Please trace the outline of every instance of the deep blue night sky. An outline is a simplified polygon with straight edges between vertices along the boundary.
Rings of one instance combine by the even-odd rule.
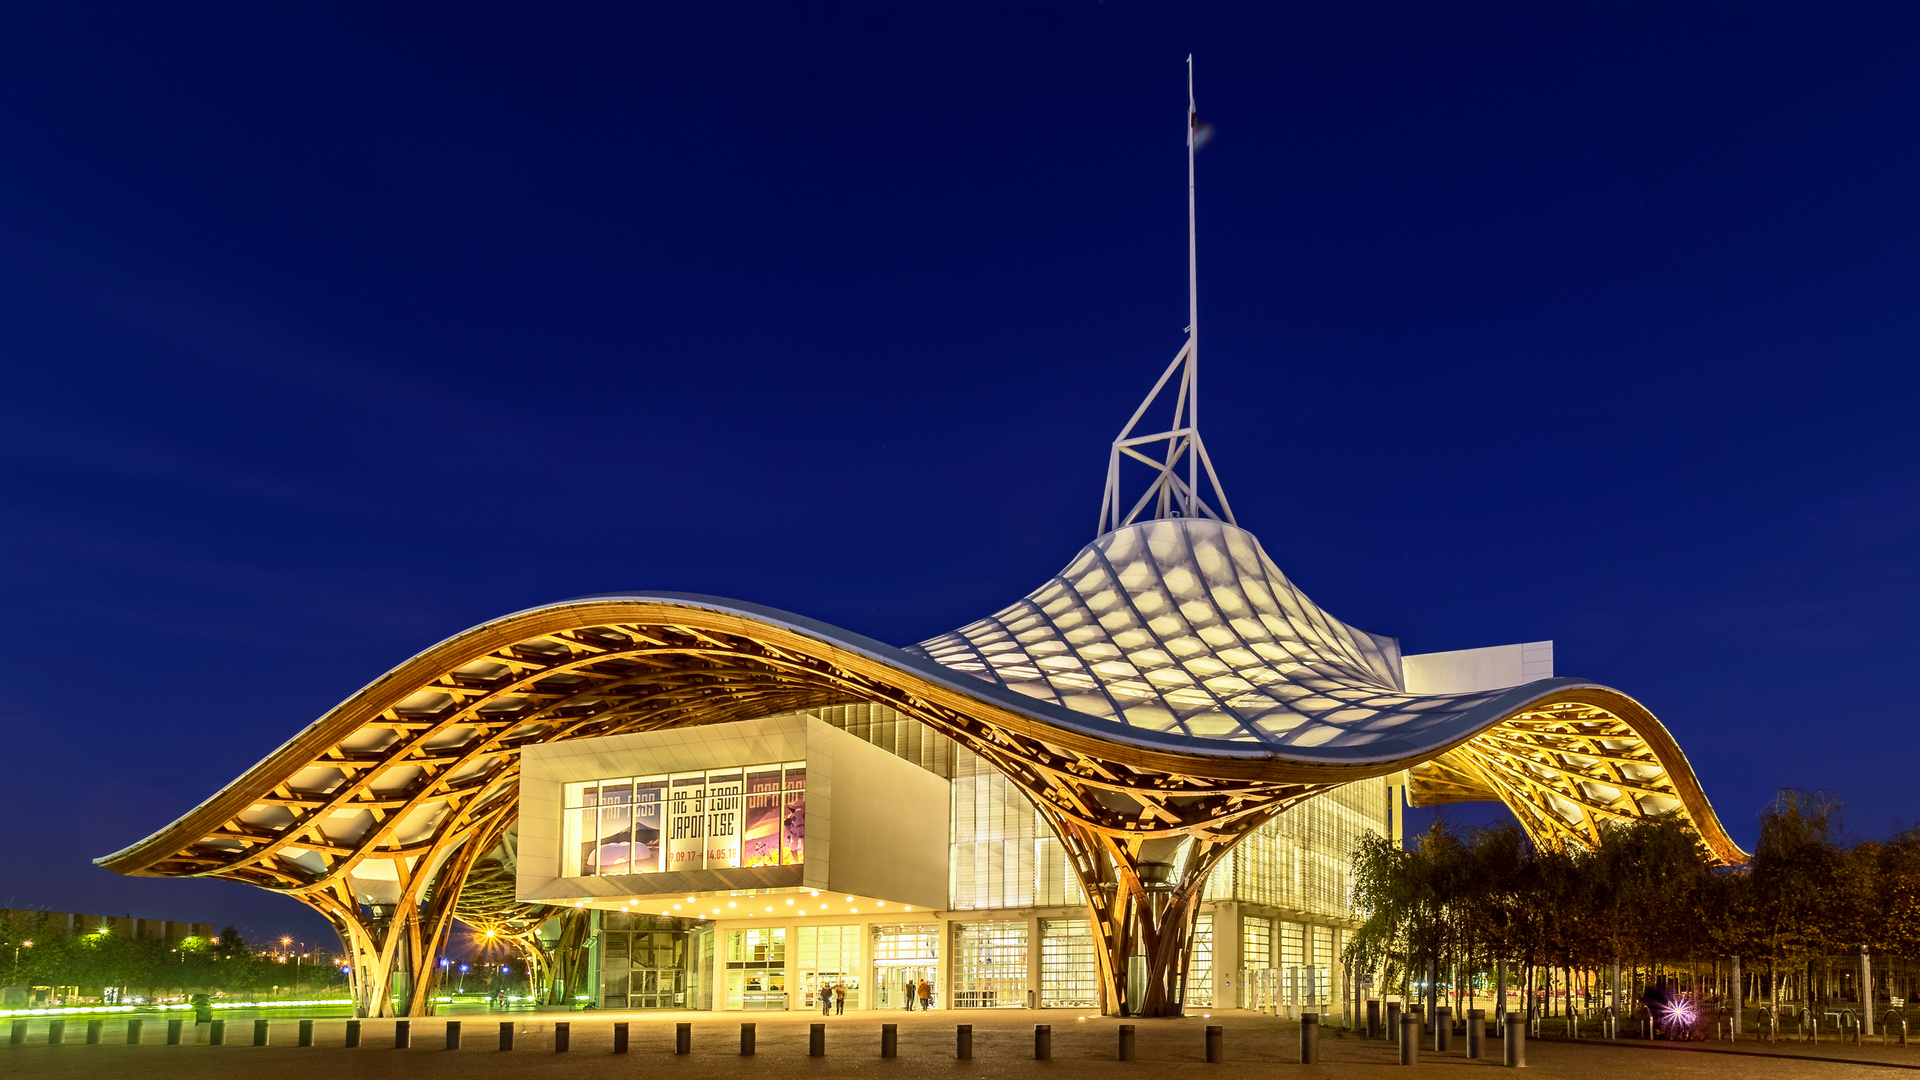
[[[1913,415],[1920,327],[1920,10],[1910,5],[1298,5],[1265,14],[1119,3],[963,8],[435,4],[87,5],[60,0],[0,11],[0,579],[7,825],[0,833],[0,903],[320,930],[296,903],[233,884],[118,879],[88,863],[168,823],[355,689],[439,638],[515,608],[622,587],[715,593],[785,608],[900,644],[954,627],[1029,591],[1092,537],[1108,442],[1180,343],[1185,322],[1184,55],[1198,54],[1200,111],[1219,132],[1199,159],[1204,431],[1240,520],[1319,604],[1416,652],[1553,638],[1560,669],[1636,695],[1675,730],[1736,838],[1751,843],[1758,807],[1780,785],[1832,790],[1860,837],[1913,824],[1920,472]]]

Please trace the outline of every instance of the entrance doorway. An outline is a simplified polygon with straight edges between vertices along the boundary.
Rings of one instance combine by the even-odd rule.
[[[687,985],[688,969],[688,935],[677,928],[647,928],[650,919],[619,913],[609,913],[606,924],[617,928],[600,931],[601,1007],[610,1010],[633,1009],[679,1009],[688,1007]],[[670,925],[669,919],[656,921]]]
[[[932,964],[897,964],[875,968],[878,978],[876,1009],[906,1009],[909,995],[915,998],[914,1007],[918,1009],[917,986],[921,981],[934,982],[936,966]],[[936,999],[934,1005],[939,1006]]]

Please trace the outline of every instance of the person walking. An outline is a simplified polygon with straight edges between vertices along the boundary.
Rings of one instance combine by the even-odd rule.
[[[918,993],[922,1011],[930,1011],[933,988],[930,980],[922,979],[919,984]]]
[[[833,1007],[835,987],[831,984],[822,984],[819,991],[819,996],[822,1008],[822,1015],[830,1015]]]
[[[913,1011],[917,993],[917,983],[910,979],[905,983],[904,994],[904,1007],[906,1011]]]
[[[833,992],[835,1015],[843,1015],[845,1006],[846,996],[846,987],[842,984],[836,984]]]

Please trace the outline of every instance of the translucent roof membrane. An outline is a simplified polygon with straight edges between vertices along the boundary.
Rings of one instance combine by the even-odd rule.
[[[1083,549],[1067,567],[1022,599],[991,616],[908,649],[952,669],[1099,720],[1194,737],[1298,747],[1357,747],[1391,738],[1415,740],[1496,696],[1498,691],[1412,696],[1402,686],[1397,642],[1348,626],[1320,609],[1285,577],[1250,533],[1224,522],[1193,518],[1148,520],[1110,532]]]

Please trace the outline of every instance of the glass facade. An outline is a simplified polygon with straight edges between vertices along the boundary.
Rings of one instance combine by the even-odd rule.
[[[988,921],[952,924],[951,952],[953,967],[951,999],[953,1008],[1027,1007],[1027,982],[1028,930],[1026,921]]]
[[[1197,916],[1190,946],[1189,963],[1184,1002],[1188,1005],[1211,1007],[1214,1003],[1213,975],[1214,969],[1214,954],[1213,945],[1214,917],[1210,912]]]
[[[1047,919],[1041,921],[1041,980],[1039,1002],[1041,1007],[1093,1008],[1098,1006],[1097,969],[1094,940],[1090,919]]]
[[[563,877],[643,874],[664,871],[798,864],[804,860],[805,810],[805,764],[800,762],[654,776],[617,778],[564,785]]]
[[[956,748],[952,795],[952,832],[950,862],[950,909],[967,910],[1084,905],[1086,898],[1061,843],[1035,810],[1030,800],[1004,776],[969,751]]]
[[[939,951],[940,927],[938,923],[877,925],[873,929],[873,960],[875,979],[875,1008],[886,1009],[906,1008],[909,986],[924,981],[934,983],[937,993],[943,988],[939,973]]]
[[[786,928],[770,927],[728,931],[724,971],[726,1008],[732,1010],[783,1010],[787,1008]]]
[[[818,1012],[823,1006],[821,991],[823,987],[845,988],[844,1008],[862,1008],[861,941],[863,927],[859,925],[824,926],[804,925],[797,928],[797,968],[801,1007]]]
[[[1388,834],[1388,785],[1381,779],[1344,785],[1287,810],[1240,841],[1210,874],[1204,891],[1207,900],[1239,900],[1339,918],[1351,916],[1351,856],[1366,833]]]
[[[607,913],[599,964],[603,1008],[818,1009],[823,985],[845,986],[851,1009],[904,1009],[909,985],[932,982],[938,1006],[955,1008],[1098,1008],[1097,939],[1083,910],[1086,900],[1060,843],[1023,793],[981,758],[883,706],[834,706],[811,715],[951,781],[948,920],[919,923],[774,924],[736,928],[728,915],[678,931],[641,926],[638,916]],[[1350,918],[1348,858],[1364,833],[1392,830],[1387,780],[1346,785],[1292,809],[1248,836],[1210,875],[1190,943],[1185,1003],[1198,1008],[1320,1005],[1339,1000],[1338,953],[1345,933],[1330,924]],[[662,869],[781,865],[804,860],[805,764],[792,762],[565,784],[564,856],[571,874],[643,874]],[[892,918],[892,903],[873,914]]]

